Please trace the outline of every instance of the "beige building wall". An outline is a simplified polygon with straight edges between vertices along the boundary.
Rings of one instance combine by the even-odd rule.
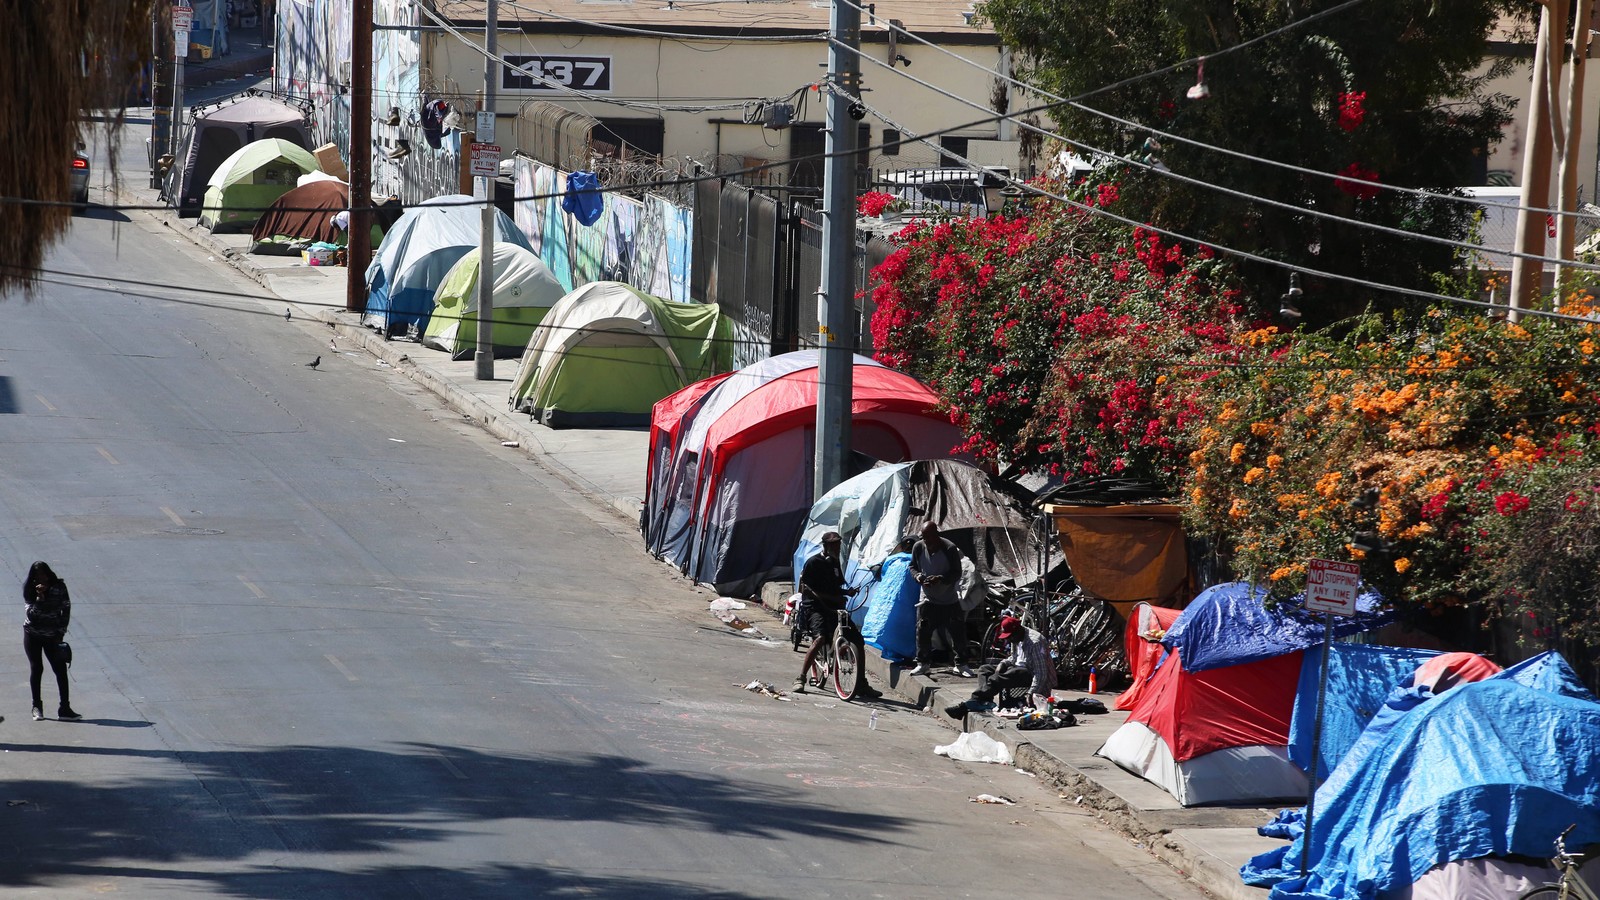
[[[1489,183],[1496,185],[1520,185],[1524,142],[1526,138],[1532,76],[1531,58],[1522,62],[1513,73],[1490,81],[1486,90],[1517,98],[1518,102],[1513,112],[1513,120],[1506,126],[1502,140],[1491,149],[1489,161]],[[1585,67],[1584,113],[1578,158],[1578,172],[1582,198],[1586,202],[1595,202],[1595,183],[1597,158],[1600,147],[1600,117],[1595,116],[1600,104],[1600,65],[1591,59]],[[1552,207],[1554,203],[1556,170],[1552,166]],[[1487,73],[1489,67],[1487,63],[1480,72]]]
[[[523,35],[501,32],[498,49],[505,56],[544,54],[610,58],[611,91],[604,96],[630,101],[628,107],[586,99],[575,99],[553,90],[499,89],[498,110],[502,124],[529,100],[544,100],[599,118],[664,119],[664,155],[671,161],[695,160],[709,167],[718,158],[726,172],[746,158],[773,161],[788,158],[797,129],[779,131],[744,123],[741,108],[688,112],[672,110],[670,106],[741,103],[750,98],[780,99],[824,76],[828,45],[820,41],[708,44],[633,36]],[[866,102],[889,116],[908,132],[931,132],[988,118],[995,77],[924,46],[904,42],[895,51],[912,62],[900,69],[982,106],[980,110],[955,101],[863,60],[861,66]],[[426,36],[421,61],[422,84],[465,97],[481,96],[484,56],[446,33]],[[895,155],[874,150],[868,164],[876,170],[937,166],[937,151],[908,139]],[[796,122],[820,126],[824,120],[824,95],[808,89],[796,102]],[[1002,62],[999,47],[962,45],[950,49],[993,70]],[[973,139],[1014,138],[994,121],[959,128],[952,134]],[[869,113],[865,120],[873,144],[882,142],[887,124]],[[863,52],[882,60],[889,52],[885,43],[865,44]],[[506,156],[513,150],[501,125],[500,143]]]

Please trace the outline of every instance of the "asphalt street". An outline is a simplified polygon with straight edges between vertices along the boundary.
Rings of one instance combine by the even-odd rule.
[[[893,703],[846,704],[812,694],[783,703],[742,689],[752,679],[787,687],[800,660],[782,639],[764,643],[732,632],[706,612],[708,597],[642,552],[635,529],[362,353],[330,351],[326,328],[282,316],[283,303],[232,296],[264,293],[146,216],[93,208],[49,258],[50,273],[35,298],[0,302],[0,588],[12,592],[14,649],[0,652],[0,816],[0,888],[35,896],[434,897],[1202,897],[1190,883],[1053,791],[1009,767],[954,763],[931,752],[954,734],[927,716]],[[49,560],[73,591],[73,702],[84,722],[29,721],[18,581],[34,558]],[[1015,799],[1016,806],[969,802],[983,793]],[[47,672],[44,705],[53,713],[56,693]]]

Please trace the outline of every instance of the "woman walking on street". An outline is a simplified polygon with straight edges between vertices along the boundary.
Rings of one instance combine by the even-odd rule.
[[[32,694],[32,716],[35,721],[44,719],[41,691],[44,658],[48,658],[56,679],[59,696],[58,718],[62,720],[76,720],[82,717],[70,708],[69,697],[68,668],[70,661],[70,651],[64,640],[70,621],[71,604],[66,585],[44,561],[36,561],[31,566],[23,587],[26,613],[23,644],[30,667],[30,686]]]

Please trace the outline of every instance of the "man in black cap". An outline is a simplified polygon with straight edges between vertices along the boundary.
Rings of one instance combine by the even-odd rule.
[[[802,568],[799,581],[802,595],[806,598],[805,628],[815,636],[803,659],[801,674],[794,682],[793,691],[804,693],[806,676],[820,648],[831,643],[839,626],[841,614],[845,613],[846,597],[855,593],[855,589],[849,588],[843,575],[840,558],[842,539],[839,533],[830,530],[821,537],[821,552],[810,557]],[[858,668],[855,696],[864,699],[878,699],[882,694],[866,685],[864,665]],[[864,646],[858,633],[851,629],[850,633],[856,646],[857,660],[864,660]]]

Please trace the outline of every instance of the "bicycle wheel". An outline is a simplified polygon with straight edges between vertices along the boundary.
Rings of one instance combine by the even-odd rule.
[[[807,673],[806,679],[808,687],[823,689],[828,687],[830,683],[832,662],[828,647],[824,646],[814,657]]]
[[[1559,884],[1545,885],[1533,888],[1519,896],[1518,900],[1577,900],[1580,896],[1576,890],[1566,890]]]
[[[842,700],[849,701],[854,697],[860,673],[860,661],[855,644],[842,637],[835,639],[834,649],[833,682],[835,693]]]

